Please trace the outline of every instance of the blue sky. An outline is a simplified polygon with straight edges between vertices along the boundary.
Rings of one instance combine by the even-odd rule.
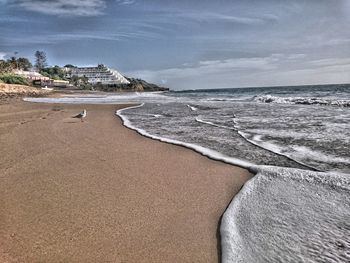
[[[350,83],[350,0],[204,0],[200,1],[190,0],[182,1],[156,0],[0,0],[0,58],[12,56],[15,50],[22,56],[33,58],[35,50],[45,50],[51,65],[63,65],[69,63],[82,66],[103,63],[120,71],[129,76],[138,77],[175,89],[219,88],[258,86],[336,83]]]

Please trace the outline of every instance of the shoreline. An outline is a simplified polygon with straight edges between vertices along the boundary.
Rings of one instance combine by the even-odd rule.
[[[144,137],[164,143],[171,144],[169,145],[179,146],[193,151],[196,153],[206,157],[211,160],[220,162],[247,170],[252,173],[256,173],[256,165],[247,161],[241,160],[236,158],[230,157],[214,150],[211,150],[202,146],[196,144],[188,143],[180,141],[159,136],[152,135],[146,131],[138,128],[132,125],[128,119],[122,115],[123,111],[128,109],[141,107],[145,104],[144,103],[134,106],[127,107],[117,110],[116,114],[122,121],[124,126]]]
[[[233,197],[252,175],[244,169],[212,160],[183,147],[151,140],[123,126],[120,119],[114,114],[122,105],[90,105],[44,104],[24,102],[0,105],[0,144],[7,154],[1,158],[1,197],[4,204],[0,208],[0,259],[5,262],[26,261],[115,261],[190,262],[194,261],[218,262],[218,222]],[[69,118],[86,106],[89,115],[83,123]]]

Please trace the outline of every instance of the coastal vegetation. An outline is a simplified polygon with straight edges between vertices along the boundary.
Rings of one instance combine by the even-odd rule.
[[[29,85],[29,82],[23,77],[17,75],[11,74],[3,74],[1,75],[0,76],[0,81],[7,84],[12,84],[25,85]]]
[[[12,71],[13,69],[12,65],[7,61],[3,60],[0,60],[0,74],[8,73]]]
[[[48,66],[46,53],[43,51],[36,51],[35,54],[35,69],[42,75],[51,79],[56,80],[66,80],[65,75],[65,73],[63,69],[57,65],[50,67]]]
[[[77,67],[71,64],[67,64],[63,67],[66,68],[75,68]]]
[[[39,73],[44,76],[48,77],[55,80],[65,80],[65,74],[64,70],[60,67],[56,65],[52,67],[46,67],[40,70]]]
[[[43,69],[47,67],[48,65],[46,57],[46,53],[43,51],[36,51],[35,54],[35,67],[39,72]]]
[[[21,70],[25,71],[29,70],[33,67],[31,63],[28,58],[21,57],[17,58],[13,55],[12,57],[6,60],[0,60],[0,80],[2,83],[11,84],[28,85],[30,84],[27,79],[21,76],[14,74],[14,70]]]
[[[10,59],[4,60],[0,60],[0,75],[8,73],[10,73],[14,70],[16,69],[19,70],[28,70],[33,67],[32,66],[31,62],[26,58],[20,57],[21,58],[11,57]]]
[[[41,76],[36,73],[40,73],[44,77],[48,78],[51,80],[62,80],[69,81],[75,88],[83,90],[96,90],[108,92],[129,91],[164,91],[169,89],[152,84],[140,79],[132,78],[121,76],[128,80],[129,83],[104,84],[99,82],[93,83],[89,82],[89,78],[84,75],[70,75],[66,73],[77,67],[71,64],[66,64],[63,68],[57,65],[53,66],[49,66],[46,53],[43,51],[36,51],[34,55],[35,59],[34,66],[28,58],[22,57],[17,58],[14,56],[6,60],[4,59],[0,60],[0,82],[8,84],[32,85],[32,79],[28,79],[24,76],[22,76],[22,71],[32,71],[29,73],[36,77],[35,80]],[[17,55],[17,51],[13,54]]]
[[[80,88],[78,89],[87,90],[94,90],[94,86],[88,82],[88,78],[84,76],[85,77],[72,76],[70,80],[70,81],[74,86]]]
[[[149,83],[141,79],[140,79],[125,77],[130,83],[128,84],[107,85],[105,85],[99,83],[93,86],[93,89],[107,92],[128,91],[138,91],[138,92],[142,91],[146,91],[150,92],[155,91],[167,91],[170,89],[163,87],[161,87],[155,84]]]

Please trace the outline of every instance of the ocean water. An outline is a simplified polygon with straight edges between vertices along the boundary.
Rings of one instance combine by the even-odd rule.
[[[125,125],[147,136],[170,143],[180,144],[215,159],[242,166],[256,173],[255,177],[246,184],[230,205],[223,217],[221,228],[223,262],[350,262],[350,85],[284,87],[189,91],[162,93],[131,93],[119,95],[106,94],[87,97],[68,96],[60,99],[31,99],[37,101],[75,103],[137,103],[141,105],[119,111],[118,115],[123,119]]]
[[[350,262],[350,204],[349,200],[350,182],[349,176],[323,173],[279,167],[263,167],[258,168],[258,173],[253,180],[249,181],[235,198],[223,216],[221,227],[222,251],[223,262],[335,262]]]

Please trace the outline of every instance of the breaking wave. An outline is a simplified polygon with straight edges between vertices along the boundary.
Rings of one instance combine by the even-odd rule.
[[[331,106],[346,107],[350,107],[350,100],[342,100],[325,98],[313,97],[280,97],[269,95],[265,95],[263,96],[259,96],[254,98],[254,101],[262,103],[267,103],[288,104],[292,104],[313,105],[318,105]]]

